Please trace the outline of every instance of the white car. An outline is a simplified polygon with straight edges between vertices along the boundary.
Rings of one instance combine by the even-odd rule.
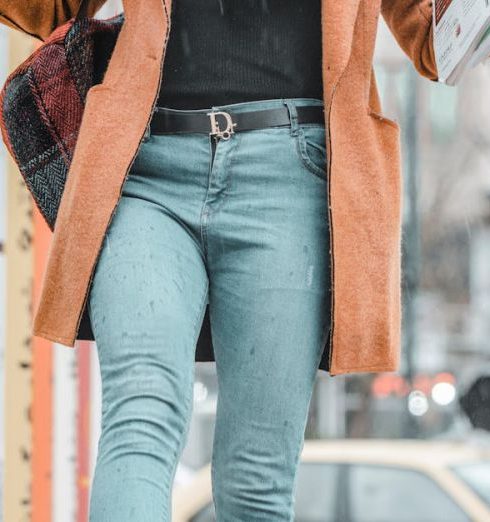
[[[306,440],[303,449],[295,494],[295,522],[490,522],[490,450],[462,442],[401,440],[349,439],[345,440]],[[210,467],[209,463],[198,472],[190,485],[173,488],[173,522],[215,522],[215,516],[211,490]]]

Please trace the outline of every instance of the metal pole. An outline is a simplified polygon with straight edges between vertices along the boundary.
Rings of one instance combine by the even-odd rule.
[[[404,202],[406,206],[406,218],[403,229],[404,236],[402,258],[403,272],[403,323],[404,341],[403,352],[405,360],[405,374],[408,384],[411,385],[416,371],[416,350],[417,346],[416,329],[416,302],[420,273],[419,265],[421,253],[420,242],[420,230],[417,187],[419,167],[419,137],[417,120],[419,96],[418,91],[419,81],[415,72],[410,69],[408,81],[408,91],[405,130],[406,142],[405,146],[406,156],[406,182]],[[407,406],[404,434],[409,437],[417,437],[417,425]]]

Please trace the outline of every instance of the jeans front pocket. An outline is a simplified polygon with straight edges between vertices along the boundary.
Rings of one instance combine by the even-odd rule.
[[[295,137],[297,154],[305,167],[312,173],[326,182],[327,176],[327,162],[326,135],[325,126],[320,124],[303,124],[298,127],[298,132]]]

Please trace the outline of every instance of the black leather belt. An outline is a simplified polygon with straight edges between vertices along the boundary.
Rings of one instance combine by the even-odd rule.
[[[177,110],[164,107],[156,107],[150,123],[150,134],[158,134],[190,132],[206,133],[216,138],[229,139],[233,133],[243,131],[280,126],[289,126],[291,122],[288,107],[284,107],[254,111],[239,112],[212,110],[208,112],[188,111]],[[307,123],[324,123],[324,111],[321,105],[296,106],[298,120],[298,124]]]

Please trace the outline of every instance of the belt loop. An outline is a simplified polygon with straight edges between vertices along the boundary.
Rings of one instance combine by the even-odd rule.
[[[294,136],[298,135],[299,130],[298,117],[297,109],[295,104],[293,100],[289,99],[283,99],[284,104],[287,106],[289,113],[290,123],[291,135]]]
[[[151,135],[151,121],[147,126],[144,133],[143,137],[142,142],[145,142],[149,140]]]
[[[152,111],[150,119],[144,133],[143,137],[142,142],[145,142],[149,140],[151,136],[151,125],[153,118],[154,114],[158,111],[158,106],[155,106]]]

